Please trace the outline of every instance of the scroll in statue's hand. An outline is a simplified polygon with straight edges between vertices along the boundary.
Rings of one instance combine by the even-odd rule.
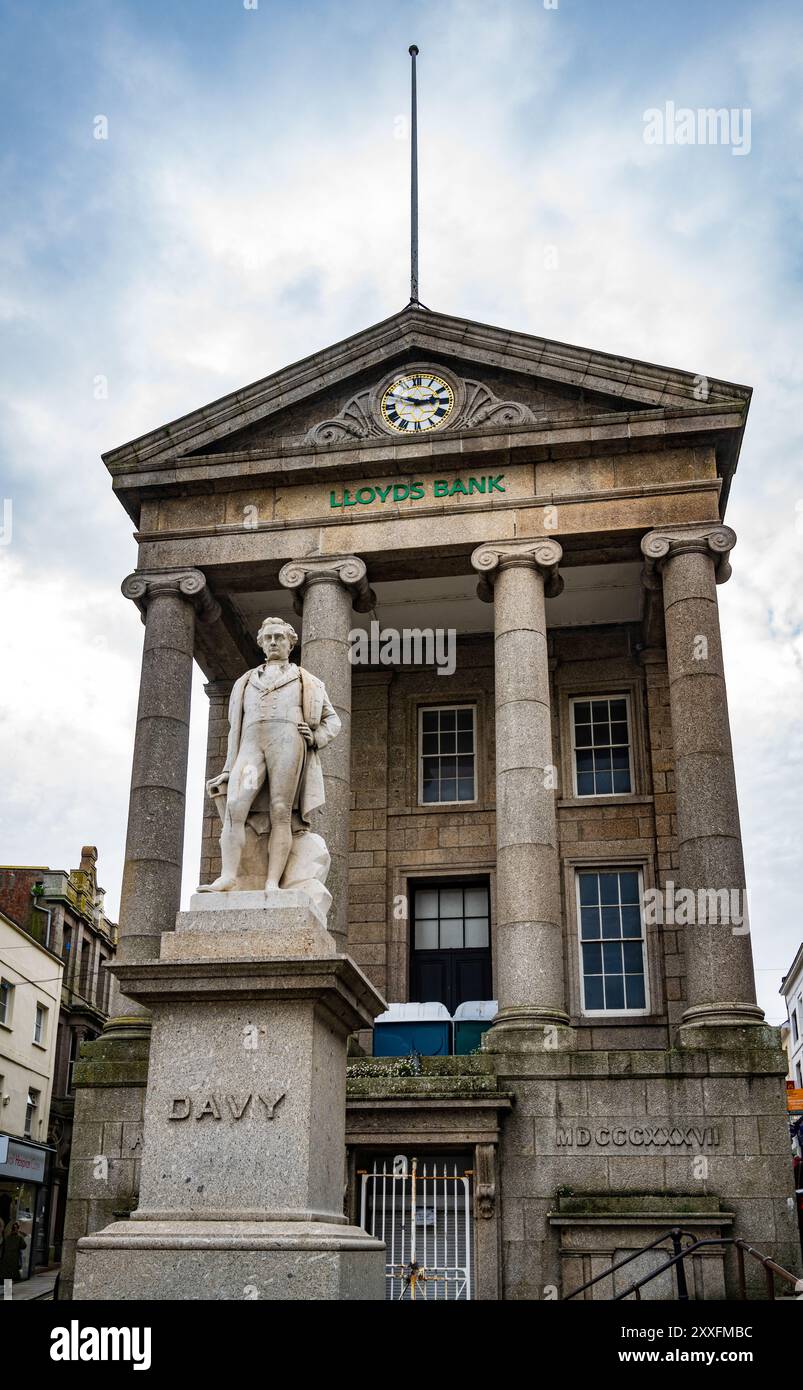
[[[228,771],[224,772],[206,782],[206,789],[208,794],[213,797],[224,793],[226,789],[230,775]]]

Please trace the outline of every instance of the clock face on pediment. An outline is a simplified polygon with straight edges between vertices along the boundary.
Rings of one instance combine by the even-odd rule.
[[[383,424],[395,433],[412,434],[435,430],[449,423],[455,407],[455,393],[453,388],[442,375],[422,368],[398,373],[386,386],[379,397],[379,407]]]
[[[365,387],[346,399],[338,414],[316,422],[308,430],[306,440],[315,447],[352,444],[357,440],[391,434],[396,438],[413,441],[436,430],[458,428],[469,430],[530,424],[534,419],[533,411],[524,402],[499,398],[489,384],[459,374],[444,366],[415,361],[397,367],[378,379],[373,387]]]

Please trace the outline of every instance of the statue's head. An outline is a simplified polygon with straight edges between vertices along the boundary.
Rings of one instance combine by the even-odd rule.
[[[265,656],[267,661],[288,661],[291,650],[297,645],[298,636],[290,624],[277,617],[266,617],[262,624],[257,635],[257,641]]]

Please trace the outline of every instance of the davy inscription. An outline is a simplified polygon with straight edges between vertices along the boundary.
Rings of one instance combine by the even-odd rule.
[[[189,1094],[171,1098],[168,1119],[172,1121],[184,1121],[194,1116],[197,1121],[207,1118],[218,1120],[229,1117],[238,1122],[249,1112],[267,1120],[273,1120],[278,1107],[286,1095],[286,1091],[273,1090],[266,1093],[255,1093],[251,1092],[240,1094],[202,1093],[192,1098]]]

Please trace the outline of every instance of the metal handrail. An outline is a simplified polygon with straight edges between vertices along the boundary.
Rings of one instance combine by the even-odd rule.
[[[614,1301],[620,1301],[635,1292],[640,1299],[639,1289],[646,1283],[674,1265],[678,1266],[679,1274],[684,1259],[702,1247],[719,1246],[733,1246],[737,1253],[739,1281],[739,1299],[745,1302],[747,1298],[744,1255],[747,1254],[756,1259],[763,1265],[767,1284],[767,1295],[769,1300],[775,1300],[775,1276],[778,1275],[798,1289],[802,1282],[794,1274],[780,1266],[768,1256],[763,1255],[740,1238],[726,1237],[699,1239],[674,1255],[662,1265],[615,1297]],[[685,1270],[683,1281],[685,1285]]]
[[[674,1251],[679,1251],[681,1237],[686,1236],[694,1237],[694,1233],[681,1228],[675,1227],[663,1232],[651,1242],[640,1249],[632,1253],[617,1263],[577,1288],[567,1295],[563,1301],[569,1301],[603,1279],[611,1276],[617,1271],[657,1246],[667,1239],[672,1239]]]
[[[569,1301],[602,1279],[610,1276],[633,1260],[655,1247],[668,1238],[672,1240],[674,1253],[668,1260],[615,1296],[611,1301],[621,1301],[633,1294],[640,1301],[640,1288],[668,1269],[675,1267],[679,1301],[689,1301],[684,1260],[698,1249],[715,1246],[733,1246],[737,1254],[739,1301],[747,1301],[745,1262],[745,1254],[761,1262],[765,1272],[768,1299],[775,1301],[775,1276],[780,1277],[797,1290],[803,1288],[803,1282],[797,1276],[780,1266],[771,1257],[764,1255],[741,1238],[717,1237],[694,1239],[692,1244],[683,1248],[681,1242],[683,1236],[693,1236],[692,1232],[677,1227],[664,1232],[653,1241],[567,1295],[565,1301]]]

